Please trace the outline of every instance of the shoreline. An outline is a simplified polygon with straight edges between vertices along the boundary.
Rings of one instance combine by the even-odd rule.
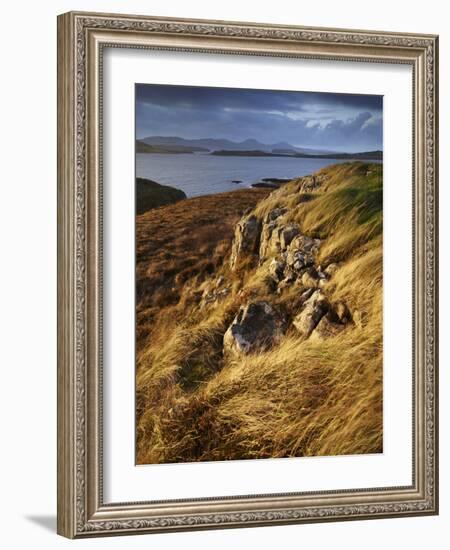
[[[376,160],[352,160],[338,159],[337,163],[331,163],[321,167],[316,170],[312,169],[311,172],[303,173],[300,166],[299,172],[292,176],[283,177],[282,172],[277,176],[267,175],[276,170],[271,170],[270,166],[264,167],[269,169],[264,175],[253,177],[247,175],[241,176],[234,174],[228,179],[224,179],[219,182],[207,183],[201,186],[204,190],[202,193],[196,193],[196,189],[189,189],[190,182],[182,183],[160,183],[156,177],[152,178],[140,175],[136,178],[153,181],[161,186],[175,189],[183,192],[186,196],[183,200],[205,196],[227,193],[232,193],[236,191],[248,190],[265,189],[269,191],[273,191],[280,188],[290,181],[306,176],[324,168],[342,164],[352,164],[356,163],[370,165],[377,165],[382,164],[382,161]],[[215,191],[218,187],[221,190]],[[189,194],[193,191],[195,194]]]

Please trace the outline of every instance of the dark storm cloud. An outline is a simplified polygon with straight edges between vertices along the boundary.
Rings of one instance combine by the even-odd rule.
[[[153,135],[177,136],[187,138],[199,138],[210,137],[231,139],[238,142],[251,137],[267,143],[286,141],[294,145],[339,149],[357,150],[382,148],[382,96],[281,91],[154,85],[136,85],[136,128],[138,137]]]

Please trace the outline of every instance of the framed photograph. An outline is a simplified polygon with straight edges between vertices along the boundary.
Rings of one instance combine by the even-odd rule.
[[[436,514],[438,510],[437,327],[437,105],[438,81],[437,36],[427,35],[71,12],[58,17],[58,393],[58,533],[70,538],[156,532]]]

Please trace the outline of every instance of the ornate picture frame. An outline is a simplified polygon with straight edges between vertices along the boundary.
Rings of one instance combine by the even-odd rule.
[[[438,36],[246,23],[71,12],[58,16],[58,533],[69,538],[189,530],[426,515],[438,514],[438,281],[437,268],[438,256]],[[155,501],[150,493],[146,502],[105,502],[103,496],[103,380],[102,325],[103,321],[102,206],[103,165],[102,148],[102,97],[103,53],[105,48],[124,48],[224,54],[402,64],[412,67],[413,82],[412,221],[413,247],[413,340],[411,352],[413,358],[412,485],[295,493]]]

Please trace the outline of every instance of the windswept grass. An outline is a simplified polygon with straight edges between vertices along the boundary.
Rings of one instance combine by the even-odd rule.
[[[245,189],[232,192],[194,198],[151,210],[136,217],[136,293],[137,315],[137,350],[139,354],[146,345],[146,341],[153,329],[170,316],[170,323],[183,318],[191,305],[198,302],[198,290],[201,283],[219,269],[230,249],[234,226],[246,209],[254,207],[257,202],[268,195],[267,190],[251,189]]]
[[[138,320],[146,328],[139,330],[137,385],[137,460],[139,464],[151,463],[373,453],[382,452],[382,166],[357,162],[337,165],[320,171],[328,178],[322,186],[310,193],[300,193],[301,180],[294,180],[273,193],[245,196],[235,192],[225,195],[189,200],[149,212],[138,220]],[[231,273],[228,260],[233,226],[247,206],[255,207],[254,212],[260,218],[277,206],[289,207],[288,219],[299,224],[304,234],[322,239],[318,261],[323,267],[337,263],[335,273],[323,288],[331,302],[346,302],[354,321],[337,336],[324,341],[313,336],[302,341],[291,326],[280,344],[264,352],[233,359],[222,354],[223,335],[241,304],[255,298],[268,300],[291,318],[298,312],[301,287],[294,285],[280,294],[274,293],[263,267],[250,263]],[[201,305],[201,295],[220,275],[231,290],[222,300],[211,305]],[[169,292],[158,299],[158,288]]]

